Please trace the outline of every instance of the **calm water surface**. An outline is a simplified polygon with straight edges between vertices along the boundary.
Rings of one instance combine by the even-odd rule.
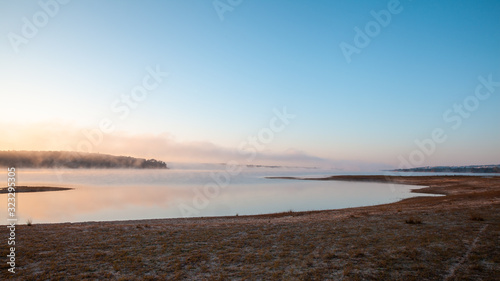
[[[405,198],[424,195],[409,192],[416,186],[395,185],[375,183],[364,183],[328,181],[306,181],[266,179],[265,176],[298,176],[319,177],[333,175],[332,171],[297,169],[289,170],[281,169],[247,168],[237,175],[229,177],[221,167],[201,170],[186,169],[156,170],[52,170],[48,169],[36,170],[17,169],[17,185],[71,187],[75,190],[65,191],[26,193],[17,193],[16,198],[16,205],[19,223],[24,223],[30,218],[35,223],[49,223],[120,220],[206,216],[243,215],[289,211],[304,211],[364,206],[394,202]],[[7,218],[7,207],[0,209],[0,216]],[[3,173],[0,177],[1,182],[7,183],[7,173]],[[0,194],[0,200],[7,201],[7,194]],[[5,219],[1,224],[7,224]]]

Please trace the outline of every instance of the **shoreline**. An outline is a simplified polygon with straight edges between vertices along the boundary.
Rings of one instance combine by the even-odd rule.
[[[15,193],[22,193],[41,192],[58,191],[62,191],[73,190],[74,188],[59,187],[39,186],[14,186],[15,190]],[[10,193],[8,190],[9,187],[2,187],[4,188],[0,188],[0,194],[3,194]]]
[[[7,272],[8,264],[0,265],[0,277],[18,280],[35,279],[39,280],[67,278],[86,279],[134,280],[138,275],[153,280],[227,280],[310,280],[494,280],[500,273],[500,177],[489,178],[436,176],[424,178],[402,177],[384,179],[359,176],[347,176],[342,180],[382,180],[405,184],[427,183],[426,187],[417,189],[420,194],[424,188],[430,193],[443,192],[446,196],[415,197],[387,204],[331,210],[239,216],[138,220],[124,221],[16,225],[16,275],[12,276]],[[8,247],[0,247],[0,254],[8,255]],[[8,229],[4,229],[2,235],[6,236]]]
[[[310,181],[337,181],[360,182],[386,183],[393,184],[412,185],[422,187],[417,189],[412,189],[412,193],[424,193],[440,195],[448,195],[466,191],[464,188],[458,188],[465,182],[468,184],[480,184],[489,181],[489,179],[500,180],[500,176],[458,175],[442,175],[420,176],[404,176],[382,175],[335,175],[335,176],[316,178],[288,177],[265,177],[271,179],[303,180]]]
[[[354,207],[335,209],[331,209],[304,211],[286,211],[274,213],[269,213],[246,215],[208,216],[204,217],[185,217],[121,220],[99,221],[68,222],[52,223],[41,223],[36,225],[55,225],[62,224],[66,225],[87,224],[130,224],[160,222],[169,222],[191,220],[221,220],[226,219],[230,220],[247,218],[245,219],[271,218],[291,216],[302,216],[310,214],[330,212],[354,211],[359,209],[372,208],[402,204],[423,202],[426,199],[439,202],[441,200],[432,200],[432,198],[444,199],[452,195],[477,195],[490,189],[489,182],[494,181],[498,183],[498,193],[500,196],[500,176],[489,177],[468,175],[464,176],[399,176],[369,175],[337,175],[329,177],[313,178],[289,177],[265,177],[269,179],[304,180],[311,181],[337,181],[360,182],[368,182],[407,185],[412,185],[418,187],[409,191],[413,193],[439,195],[445,196],[423,196],[407,198],[391,203]],[[25,191],[19,192],[36,192],[73,190],[75,188],[49,187],[26,187],[29,188],[41,188],[41,190]],[[489,183],[485,188],[471,190],[469,184]],[[0,189],[0,193],[6,193],[4,189]]]

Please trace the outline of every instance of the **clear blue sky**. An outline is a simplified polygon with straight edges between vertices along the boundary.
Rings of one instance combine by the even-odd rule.
[[[500,163],[500,86],[477,106],[456,130],[451,128],[456,122],[443,120],[443,113],[473,94],[481,76],[500,82],[500,1],[399,1],[398,10],[361,51],[352,55],[348,64],[340,46],[342,42],[355,46],[355,26],[363,30],[374,18],[370,11],[387,10],[393,1],[243,1],[220,17],[211,1],[71,1],[65,5],[46,0],[42,3],[57,3],[58,8],[30,39],[23,36],[24,16],[31,22],[43,20],[43,8],[35,1],[10,1],[0,0],[0,86],[3,138],[0,149],[62,149],[79,137],[66,136],[42,146],[26,138],[49,138],[26,133],[47,125],[64,136],[69,126],[79,135],[80,128],[93,129],[104,118],[110,118],[117,129],[104,140],[135,139],[135,147],[148,146],[151,140],[165,138],[179,147],[186,145],[207,152],[212,145],[222,152],[235,150],[240,143],[267,126],[275,108],[286,108],[297,117],[261,152],[278,158],[289,153],[311,158],[377,163],[399,166],[398,154],[407,157],[416,149],[415,140],[429,138],[434,128],[442,128],[448,137],[431,155],[426,156],[423,165]],[[147,67],[157,67],[170,75],[122,120],[109,106],[142,82]],[[105,143],[93,151],[140,154],[139,150],[128,149],[124,140],[120,149],[108,149]],[[12,43],[12,34],[25,38],[28,43]],[[168,161],[168,149],[158,146],[159,153]],[[459,116],[454,112],[447,117]]]

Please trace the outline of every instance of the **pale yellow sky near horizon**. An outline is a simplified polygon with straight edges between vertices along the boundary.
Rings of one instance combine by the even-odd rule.
[[[99,133],[97,129],[88,129],[75,127],[70,123],[46,122],[33,125],[18,125],[16,130],[8,130],[8,126],[0,126],[0,133],[4,136],[0,140],[0,150],[31,150],[40,151],[53,150],[76,151],[103,153],[115,155],[126,155],[135,157],[154,158],[168,162],[220,163],[230,161],[236,161],[242,164],[260,164],[305,166],[349,170],[375,170],[399,167],[398,155],[388,155],[385,150],[376,148],[381,144],[375,144],[371,150],[365,147],[351,149],[344,147],[344,152],[332,157],[327,154],[312,154],[292,148],[272,149],[261,142],[254,146],[245,139],[233,146],[225,146],[208,141],[199,141],[179,140],[174,136],[168,133],[156,134],[132,134],[118,131],[110,134]],[[464,151],[450,162],[432,161],[434,157],[438,158],[443,155],[451,153],[453,149],[460,149],[450,141],[447,147],[437,149],[428,159],[425,165],[454,165],[493,164],[498,164],[497,156],[493,153],[489,156],[490,162],[478,162],[473,159],[478,156],[475,150]],[[464,161],[463,156],[468,157],[469,161]],[[244,149],[238,149],[244,143]],[[482,157],[488,159],[487,155]]]

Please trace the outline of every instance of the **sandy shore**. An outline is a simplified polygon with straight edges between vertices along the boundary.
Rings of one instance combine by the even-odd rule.
[[[370,181],[427,186],[417,191],[445,195],[438,197],[417,197],[386,205],[312,212],[291,212],[253,216],[151,220],[116,222],[34,225],[16,227],[16,274],[8,273],[9,265],[2,261],[0,268],[0,279],[35,280],[61,279],[118,280],[164,280],[416,280],[498,280],[500,273],[500,177],[429,176],[407,177],[364,176],[342,176],[322,179],[329,180]],[[6,259],[9,249],[6,238],[0,254]],[[8,229],[2,229],[2,237],[9,237]]]
[[[39,192],[56,191],[60,191],[71,190],[74,188],[55,187],[39,186],[15,186],[15,193],[20,193]],[[9,193],[8,187],[3,187],[5,188],[0,188],[0,194],[5,193]]]

